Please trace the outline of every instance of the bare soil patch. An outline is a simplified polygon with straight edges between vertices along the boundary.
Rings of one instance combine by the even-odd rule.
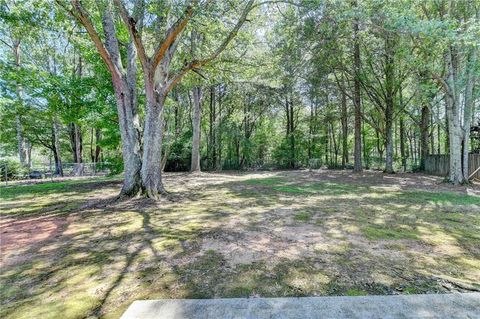
[[[42,216],[33,218],[17,219],[9,218],[0,222],[1,233],[0,240],[1,249],[0,260],[0,267],[5,266],[8,261],[9,256],[14,252],[29,250],[35,246],[40,246],[45,242],[60,235],[67,222],[66,216]],[[9,261],[14,263],[16,261]]]

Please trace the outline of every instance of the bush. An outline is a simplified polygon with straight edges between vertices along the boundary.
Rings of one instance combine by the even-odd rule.
[[[9,178],[8,179],[8,180],[12,180],[19,179],[28,174],[29,171],[28,168],[22,168],[19,162],[18,162],[14,160],[0,160],[0,179],[1,181],[5,181],[5,177]]]
[[[124,170],[124,165],[123,160],[121,156],[114,156],[116,157],[111,157],[107,158],[104,165],[108,168],[109,172],[109,176],[117,175],[123,172]]]

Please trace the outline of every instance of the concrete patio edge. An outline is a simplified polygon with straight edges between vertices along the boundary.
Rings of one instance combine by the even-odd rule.
[[[304,318],[355,319],[360,318],[364,319],[375,318],[404,319],[408,318],[449,319],[454,318],[480,319],[480,293],[454,293],[452,294],[398,295],[380,296],[366,296],[350,297],[344,296],[322,297],[260,298],[204,299],[175,299],[143,300],[133,302],[120,319],[179,319],[194,318],[198,319],[207,318],[249,318],[253,319],[276,318],[286,319],[295,318]]]

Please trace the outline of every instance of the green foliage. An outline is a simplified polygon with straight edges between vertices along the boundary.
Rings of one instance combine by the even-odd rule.
[[[0,180],[4,182],[6,177],[8,181],[9,180],[12,180],[19,179],[28,174],[29,170],[26,168],[21,167],[20,163],[18,161],[12,160],[0,160]]]
[[[121,156],[117,155],[112,157],[107,157],[105,162],[107,167],[109,171],[109,176],[114,176],[119,174],[123,172],[124,167],[123,162],[123,160]]]

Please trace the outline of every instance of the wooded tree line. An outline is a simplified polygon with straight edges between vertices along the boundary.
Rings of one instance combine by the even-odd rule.
[[[450,154],[450,182],[461,183],[468,179],[468,153],[480,151],[479,78],[480,0],[350,0],[247,1],[61,0],[1,0],[1,6],[1,143],[3,156],[15,154],[23,166],[30,166],[32,152],[54,159],[57,174],[61,174],[62,160],[76,163],[108,161],[122,167],[125,177],[122,195],[130,197],[139,193],[156,199],[165,191],[161,179],[162,171],[321,167],[362,169],[381,168],[387,173],[424,169],[426,157],[431,154]]]

